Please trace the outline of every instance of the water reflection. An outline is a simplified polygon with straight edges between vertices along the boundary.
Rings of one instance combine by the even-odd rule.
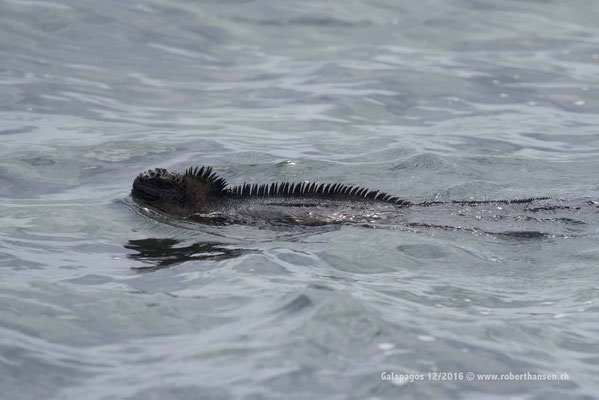
[[[178,246],[182,241],[170,238],[146,238],[148,239],[130,240],[124,247],[138,252],[127,256],[135,261],[140,261],[148,266],[133,267],[136,271],[145,272],[149,272],[179,264],[187,261],[202,260],[222,260],[234,258],[253,250],[245,249],[233,248],[221,243],[199,242],[188,245]]]

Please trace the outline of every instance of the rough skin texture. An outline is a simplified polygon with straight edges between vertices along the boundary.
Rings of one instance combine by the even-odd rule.
[[[351,222],[374,223],[389,223],[401,220],[406,221],[406,209],[420,209],[446,205],[464,208],[502,205],[506,208],[518,205],[530,206],[533,202],[543,207],[564,207],[558,204],[547,204],[549,197],[539,197],[509,200],[493,200],[414,203],[376,190],[371,190],[339,183],[318,184],[313,182],[257,184],[245,184],[233,187],[228,187],[226,181],[213,173],[211,167],[188,168],[183,174],[173,173],[159,168],[141,173],[134,181],[131,194],[136,201],[178,217],[191,219],[208,224],[246,224],[259,225],[272,224],[317,225]],[[437,213],[427,212],[431,215]]]

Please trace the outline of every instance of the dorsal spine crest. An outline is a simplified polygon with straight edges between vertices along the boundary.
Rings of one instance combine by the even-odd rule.
[[[519,204],[542,200],[547,200],[551,197],[536,197],[507,200],[470,200],[462,201],[458,200],[446,201],[426,201],[418,203],[412,203],[378,190],[371,190],[355,186],[338,183],[331,183],[301,182],[295,183],[285,182],[265,184],[252,184],[246,183],[232,187],[227,187],[227,181],[214,173],[212,167],[203,166],[198,168],[192,166],[185,171],[185,175],[190,176],[210,186],[214,194],[221,195],[230,195],[241,198],[256,197],[316,197],[340,199],[362,199],[393,204],[400,207],[421,206],[425,207],[443,204],[477,205],[492,204]]]

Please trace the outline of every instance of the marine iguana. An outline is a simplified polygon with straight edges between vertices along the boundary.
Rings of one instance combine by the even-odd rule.
[[[521,214],[525,212],[532,213],[545,210],[576,209],[582,204],[598,204],[587,200],[565,204],[563,200],[546,197],[536,197],[507,200],[481,200],[412,202],[383,192],[337,183],[301,182],[297,183],[245,184],[231,187],[209,167],[191,167],[182,174],[169,172],[165,169],[158,168],[141,173],[134,181],[131,194],[135,200],[172,215],[208,224],[295,225],[311,226],[349,222],[376,223],[392,223],[396,222],[445,228],[467,228],[461,221],[455,222],[443,216],[447,214],[464,216],[470,210],[478,207],[475,220],[490,219],[494,221],[502,221],[510,227],[527,220],[528,225],[520,227],[526,231],[533,229],[530,221],[543,222],[556,216],[537,218]],[[406,215],[407,210],[427,210],[426,214],[420,211],[420,220],[412,223]],[[441,205],[453,208],[449,213],[445,210],[439,210]]]

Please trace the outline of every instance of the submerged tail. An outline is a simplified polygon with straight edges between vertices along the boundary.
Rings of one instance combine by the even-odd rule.
[[[425,207],[437,205],[453,204],[464,205],[470,205],[499,204],[522,204],[531,203],[535,201],[548,200],[552,197],[532,197],[530,198],[510,199],[488,200],[463,200],[441,201],[428,201],[417,203],[413,203],[414,206],[420,206]]]

